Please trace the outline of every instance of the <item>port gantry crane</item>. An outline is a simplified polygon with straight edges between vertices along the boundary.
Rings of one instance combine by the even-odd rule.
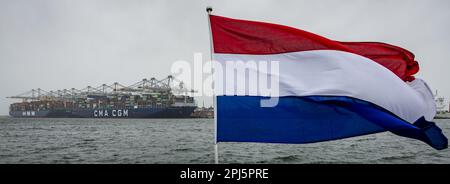
[[[87,86],[86,88],[80,89],[73,88],[53,91],[46,91],[40,88],[31,90],[14,96],[6,97],[13,99],[21,99],[25,102],[30,101],[72,101],[80,99],[84,99],[88,98],[92,96],[119,96],[137,94],[145,94],[149,95],[157,93],[168,93],[172,92],[176,94],[180,94],[184,93],[186,97],[189,92],[192,94],[198,91],[192,90],[188,90],[185,86],[183,82],[177,79],[171,75],[170,75],[165,78],[161,80],[157,80],[157,79],[153,77],[149,80],[147,79],[143,79],[140,81],[128,86],[123,85],[117,82],[116,82],[111,85],[103,84],[97,87]],[[176,82],[179,85],[175,85]]]

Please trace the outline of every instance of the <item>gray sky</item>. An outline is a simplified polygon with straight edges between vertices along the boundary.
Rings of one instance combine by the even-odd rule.
[[[209,53],[209,39],[205,7],[211,4],[214,8],[214,14],[236,18],[271,22],[303,29],[332,39],[344,41],[377,41],[391,43],[408,49],[414,53],[421,67],[418,77],[426,80],[433,90],[438,89],[440,94],[448,99],[450,95],[450,62],[447,58],[450,53],[450,1],[446,0],[294,0],[290,1],[262,0],[247,1],[237,0],[210,1],[206,0],[103,0],[0,0],[0,115],[7,115],[9,103],[14,102],[4,97],[18,94],[38,87],[48,90],[71,88],[83,88],[88,85],[96,86],[117,81],[124,84],[131,84],[143,78],[157,77],[162,78],[169,75],[172,62],[179,60],[193,61],[193,52]],[[206,98],[205,105],[211,104],[212,99]],[[199,105],[204,101],[200,98]]]

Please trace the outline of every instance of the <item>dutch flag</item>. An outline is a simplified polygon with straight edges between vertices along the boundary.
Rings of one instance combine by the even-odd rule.
[[[436,112],[435,102],[430,89],[424,81],[413,76],[419,69],[412,53],[399,47],[383,43],[371,42],[343,42],[335,41],[301,30],[286,26],[267,23],[227,18],[209,14],[212,37],[214,63],[224,68],[229,64],[239,67],[246,66],[246,72],[215,72],[216,114],[216,142],[308,143],[320,142],[389,131],[397,135],[420,140],[439,150],[447,148],[447,139],[432,121]],[[264,81],[270,83],[276,81],[277,93],[265,93],[260,90],[252,91],[248,89],[256,86],[248,81],[252,81],[252,76],[258,76],[256,87],[260,88]],[[276,99],[276,105],[265,107],[261,103],[269,98]],[[241,83],[247,88],[243,91],[238,89]],[[268,80],[262,80],[261,76],[266,76]]]

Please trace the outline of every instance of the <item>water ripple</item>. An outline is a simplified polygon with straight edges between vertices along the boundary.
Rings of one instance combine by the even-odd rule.
[[[203,119],[185,119],[181,120],[163,119],[121,119],[18,119],[6,117],[0,117],[0,163],[214,163],[214,130],[213,120]],[[279,144],[233,143],[219,143],[220,163],[305,163],[309,164],[346,163],[450,163],[450,151],[437,151],[422,142],[397,136],[390,133],[377,134],[321,143],[299,145]],[[441,127],[446,135],[450,135],[450,120],[436,120],[437,124]]]

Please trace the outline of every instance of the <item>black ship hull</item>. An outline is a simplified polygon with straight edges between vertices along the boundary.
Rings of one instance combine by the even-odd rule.
[[[59,110],[52,110],[30,111],[10,111],[9,115],[13,117],[28,118],[36,118],[40,117],[51,118],[190,118],[193,112],[196,107],[188,106],[181,107],[173,107],[151,108],[142,108],[120,109],[79,109],[67,110],[63,109]]]

